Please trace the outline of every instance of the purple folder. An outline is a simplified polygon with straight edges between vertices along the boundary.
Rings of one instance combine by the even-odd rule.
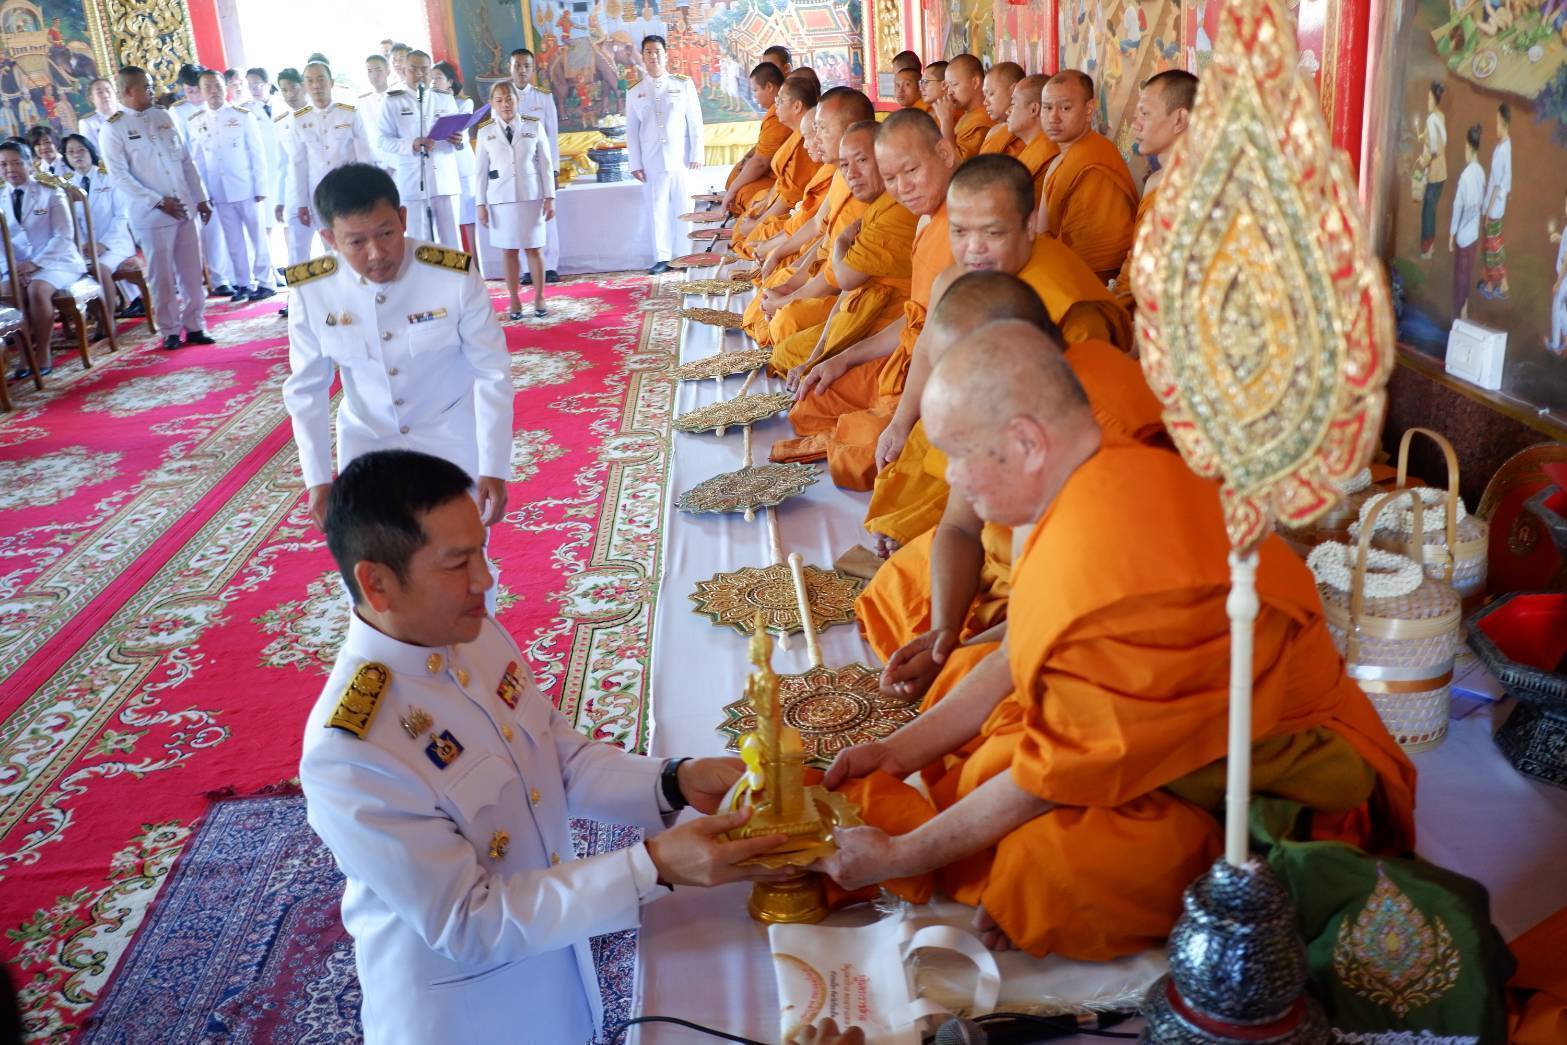
[[[426,136],[434,140],[440,141],[458,134],[463,134],[488,117],[490,108],[487,103],[470,114],[460,113],[441,117],[430,128]]]

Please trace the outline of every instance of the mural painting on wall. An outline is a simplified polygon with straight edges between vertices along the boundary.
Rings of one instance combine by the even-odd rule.
[[[670,70],[691,77],[698,89],[706,122],[750,121],[762,114],[751,94],[748,75],[767,46],[782,42],[790,47],[796,64],[814,67],[825,87],[864,84],[861,1],[815,0],[523,0],[525,8],[459,0],[458,24],[465,64],[470,53],[477,59],[468,72],[483,85],[506,76],[506,55],[525,40],[538,55],[540,79],[550,85],[560,108],[562,130],[584,130],[623,110],[625,94],[642,74],[639,42],[645,35],[661,35],[667,40]],[[471,6],[471,18],[461,17]]]
[[[85,97],[88,82],[99,75],[99,66],[88,32],[83,5],[79,2],[8,0],[0,4],[0,138],[25,132],[25,128],[45,122],[64,132],[76,129],[78,113],[91,108]]]
[[[1507,334],[1502,391],[1537,408],[1567,413],[1567,162],[1567,4],[1559,0],[1418,0],[1412,19],[1400,109],[1398,159],[1385,173],[1396,180],[1391,248],[1400,341],[1441,360],[1453,320],[1460,317]]]
[[[1061,67],[1083,70],[1095,80],[1098,124],[1130,161],[1134,152],[1131,127],[1141,83],[1156,73],[1183,65],[1181,6],[1177,0],[1072,0],[1061,7]]]

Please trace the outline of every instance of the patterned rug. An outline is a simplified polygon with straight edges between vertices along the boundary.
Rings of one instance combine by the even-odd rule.
[[[132,345],[86,372],[67,363],[44,395],[25,391],[16,412],[0,419],[0,953],[18,983],[29,1034],[38,1041],[67,1039],[102,992],[214,792],[249,795],[295,776],[303,722],[335,655],[346,615],[321,535],[309,524],[280,386],[287,370],[286,327],[274,302],[208,311],[218,345],[163,353],[151,341]],[[515,472],[506,519],[492,534],[491,553],[499,568],[499,619],[517,638],[546,694],[586,734],[636,750],[647,742],[647,667],[666,481],[678,297],[653,296],[646,276],[570,280],[552,288],[551,317],[506,325],[516,396]]]
[[[351,939],[341,925],[338,908],[345,883],[331,857],[307,825],[302,795],[286,793],[217,802],[185,848],[126,959],[78,1040],[129,1045],[180,1042],[354,1042],[360,1040],[359,993]],[[635,959],[635,932],[621,932],[592,940],[609,1025],[628,1018]],[[573,837],[579,857],[634,845],[642,836],[636,828],[573,821]]]

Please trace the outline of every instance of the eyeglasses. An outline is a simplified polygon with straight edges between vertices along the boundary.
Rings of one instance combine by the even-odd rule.
[[[933,84],[944,83],[944,78],[921,78],[919,81],[920,84]]]

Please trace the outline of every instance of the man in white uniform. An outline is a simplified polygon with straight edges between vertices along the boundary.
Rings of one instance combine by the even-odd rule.
[[[667,271],[674,256],[675,244],[686,237],[678,218],[689,206],[685,171],[701,169],[703,158],[703,123],[697,90],[687,76],[667,73],[667,45],[662,36],[650,35],[642,40],[642,56],[647,75],[629,92],[626,108],[628,162],[634,178],[643,183],[644,208],[651,223],[654,263],[649,271],[655,275]]]
[[[101,148],[100,137],[102,128],[118,109],[113,84],[106,78],[99,77],[91,81],[88,88],[88,96],[94,107],[94,111],[82,117],[79,122],[78,130],[93,143],[95,148]]]
[[[191,142],[197,166],[223,229],[223,238],[235,277],[232,302],[259,301],[275,295],[270,249],[261,228],[259,205],[267,198],[270,170],[257,117],[246,106],[229,104],[223,75],[211,70],[203,72],[200,83],[207,108],[190,120]]]
[[[101,136],[101,155],[118,191],[126,194],[131,228],[146,257],[147,277],[155,307],[155,321],[165,349],[180,348],[179,328],[186,330],[185,345],[216,343],[204,331],[203,315],[205,302],[200,241],[195,216],[208,223],[212,214],[201,178],[180,131],[170,114],[153,106],[148,75],[139,67],[129,66],[121,70],[116,80],[122,109],[105,124]]]
[[[376,147],[395,167],[393,174],[401,200],[408,206],[412,227],[420,237],[455,247],[461,246],[455,219],[456,198],[461,190],[461,177],[454,149],[465,145],[460,134],[438,141],[427,136],[437,119],[458,112],[453,95],[433,91],[429,86],[430,56],[421,50],[409,53],[407,64],[408,87],[389,91],[377,128]]]
[[[395,171],[395,166],[380,154],[376,142],[382,111],[386,103],[391,71],[389,61],[383,55],[370,55],[365,62],[367,79],[372,89],[360,95],[358,104],[373,149],[376,149],[376,164],[389,172]]]
[[[603,1014],[589,937],[638,926],[641,908],[677,886],[706,886],[741,880],[781,880],[781,872],[737,865],[786,841],[781,834],[728,843],[718,837],[744,823],[750,811],[694,818],[664,831],[686,805],[711,815],[744,768],[736,758],[658,760],[587,740],[539,692],[517,643],[485,612],[484,593],[493,584],[482,551],[485,536],[464,471],[439,458],[407,451],[381,451],[354,460],[334,486],[327,519],[327,543],[356,605],[338,661],[305,725],[300,773],[309,821],[346,877],[341,919],[354,939],[366,1045],[452,1041],[579,1045],[599,1038]],[[646,842],[580,859],[572,851],[570,816],[634,825],[648,835]]]
[[[377,449],[414,448],[452,461],[476,480],[485,524],[492,525],[502,518],[511,466],[513,388],[503,334],[486,290],[467,253],[426,244],[405,235],[407,217],[390,176],[367,164],[349,164],[332,171],[319,183],[312,202],[324,241],[337,253],[288,268],[291,375],[282,390],[292,421],[313,520],[322,526],[332,478],[330,396],[334,367],[342,376],[343,393],[336,419],[339,471],[358,455]]]
[[[315,230],[299,220],[299,206],[308,204],[308,199],[302,200],[294,195],[292,154],[296,146],[294,136],[294,113],[306,106],[307,100],[300,73],[291,67],[278,71],[277,80],[282,101],[280,114],[274,117],[280,149],[281,163],[273,182],[275,207],[273,216],[283,227],[286,264],[294,264],[309,259]],[[286,308],[280,312],[286,315]]]
[[[548,141],[551,170],[558,173],[561,165],[559,149],[558,110],[552,92],[535,84],[537,66],[536,57],[531,50],[520,48],[510,52],[510,71],[519,117],[534,117],[543,128]],[[559,282],[558,270],[560,250],[557,220],[552,216],[546,221],[546,242],[543,252],[546,282]],[[532,285],[532,274],[528,273],[522,276],[522,285]]]
[[[375,164],[376,158],[360,114],[354,106],[332,101],[333,78],[331,70],[323,64],[311,63],[304,68],[305,87],[312,103],[294,113],[291,132],[292,149],[288,158],[292,185],[290,196],[295,202],[297,220],[313,229],[317,223],[309,207],[317,185],[330,171],[349,163]]]
[[[203,259],[209,279],[212,297],[233,295],[235,276],[223,236],[221,222],[209,221],[199,230]],[[200,77],[203,70],[198,65],[187,64],[180,66],[175,90],[183,94],[183,98],[167,110],[175,119],[187,144],[191,141],[189,121],[206,109],[200,86]]]

